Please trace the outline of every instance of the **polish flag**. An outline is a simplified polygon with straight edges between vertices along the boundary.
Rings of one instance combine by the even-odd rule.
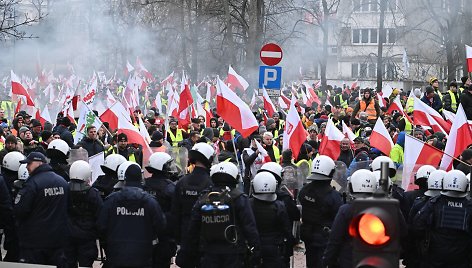
[[[325,136],[322,140],[322,141],[320,145],[319,152],[320,155],[326,155],[333,159],[335,161],[337,160],[340,154],[340,146],[341,142],[345,137],[343,133],[338,129],[336,127],[331,119],[328,119],[327,125],[325,131]]]
[[[445,120],[442,117],[437,111],[430,107],[415,96],[414,105],[414,121],[415,125],[431,126],[434,132],[440,131],[448,135],[451,129],[451,125]]]
[[[436,148],[413,137],[414,136],[406,135],[405,138],[403,171],[402,178],[402,188],[408,191],[417,188],[414,182],[415,175],[418,168],[424,165],[431,165],[437,168],[443,156],[443,152]]]
[[[448,111],[444,109],[443,110],[442,112],[447,121],[452,124],[454,122],[455,118],[456,115],[452,112]]]
[[[290,106],[290,99],[287,98],[289,97],[286,97],[281,91],[281,94],[279,98],[278,99],[279,107],[283,109],[288,109]]]
[[[231,89],[234,90],[236,89],[234,88],[239,88],[243,90],[244,92],[249,86],[249,84],[243,77],[236,73],[236,72],[230,65],[229,67],[228,76],[226,81]]]
[[[107,89],[107,100],[106,98],[107,103],[107,107],[111,107],[116,101],[115,97],[113,95],[109,89]]]
[[[178,116],[179,100],[179,95],[174,91],[170,85],[171,84],[167,84],[168,92],[168,101],[169,99],[167,114],[168,116],[172,116],[175,118],[179,117]]]
[[[174,77],[174,70],[172,73],[168,75],[165,79],[160,82],[161,85],[172,84],[173,84],[174,80],[173,75]]]
[[[472,72],[472,47],[471,47],[467,45],[466,46],[466,55],[468,71],[471,72]]]
[[[157,110],[162,117],[162,101],[160,93],[157,93],[154,101],[154,104]]]
[[[297,159],[302,145],[306,140],[308,134],[307,133],[302,123],[299,115],[295,106],[296,100],[295,96],[292,96],[292,98],[286,119],[283,138],[283,150],[291,149],[293,157]]]
[[[39,109],[37,110],[36,115],[36,119],[40,121],[43,126],[46,121],[51,122],[53,122],[50,115],[49,110],[47,104],[41,112],[40,113]]]
[[[388,84],[386,84],[382,89],[382,96],[386,97],[384,98],[389,98],[390,96],[393,92],[393,88]]]
[[[351,143],[354,143],[354,138],[355,140],[356,136],[348,126],[346,125],[344,121],[342,121],[343,134],[349,139]]]
[[[259,152],[263,158],[263,163],[271,162],[272,161],[268,153],[264,147],[256,140],[255,139],[256,146],[259,151]]]
[[[358,85],[358,79],[357,79],[352,83],[351,88],[351,89],[355,89]]]
[[[385,107],[386,105],[386,101],[379,93],[375,94],[377,95],[378,102],[380,107]]]
[[[136,64],[136,68],[138,71],[143,73],[145,77],[151,80],[154,80],[154,78],[152,74],[143,66],[139,58],[137,58]]]
[[[314,91],[314,90],[308,83],[304,82],[303,81],[303,85],[304,85],[306,89],[306,93],[308,100],[309,104],[306,105],[311,107],[312,103],[317,103],[319,106],[321,103],[321,102],[318,97]]]
[[[385,126],[380,117],[379,117],[372,131],[372,133],[369,139],[370,145],[378,149],[384,154],[388,156],[394,144]]]
[[[189,82],[185,79],[185,75],[183,75],[181,83],[181,89],[179,105],[178,111],[178,115],[179,127],[186,129],[190,123],[190,115],[189,111],[190,107],[194,102],[188,83]]]
[[[129,62],[128,60],[126,63],[125,75],[128,76],[134,69],[134,68]]]
[[[270,98],[265,88],[263,88],[263,98],[264,108],[267,112],[268,116],[270,117],[274,116],[272,115],[277,112],[277,109]]]
[[[300,90],[301,91],[301,95],[303,104],[304,104],[309,107],[311,107],[307,104],[312,104],[309,101],[309,100],[302,87]]]
[[[449,171],[452,167],[452,157],[458,157],[468,146],[472,144],[472,134],[468,123],[467,118],[463,109],[462,104],[460,104],[457,110],[456,116],[451,128],[444,151],[445,153],[441,161],[440,168],[444,170]]]
[[[249,106],[250,106],[251,109],[256,103],[256,100],[257,92],[255,91],[252,96],[251,101]]]
[[[149,144],[151,141],[151,139],[146,127],[141,117],[138,117],[139,125],[139,132],[146,142],[147,143]]]
[[[206,82],[206,99],[209,103],[214,95],[212,91],[212,85],[210,83]]]
[[[401,102],[400,97],[398,94],[393,100],[387,110],[388,115],[389,114],[393,114],[393,111],[398,111],[404,114],[404,110],[402,105]]]
[[[31,97],[27,90],[25,88],[21,83],[19,78],[11,69],[11,80],[12,90],[12,94],[21,95],[26,97],[26,104],[29,106],[35,106],[34,102]]]
[[[259,128],[257,120],[251,110],[246,103],[239,98],[235,93],[218,78],[217,81],[217,90],[216,103],[217,113],[231,126],[240,133],[243,137],[247,137]]]
[[[112,106],[105,110],[100,116],[100,120],[103,122],[108,122],[111,130],[112,129],[113,130],[118,128],[119,124],[118,122],[119,118],[124,119],[131,123],[131,119],[130,115],[129,110],[126,109],[121,102],[115,102]]]
[[[43,94],[44,92],[45,96],[49,96],[49,102],[52,103],[53,103],[57,96],[56,97],[55,91],[51,83],[49,83],[47,87],[43,90]]]

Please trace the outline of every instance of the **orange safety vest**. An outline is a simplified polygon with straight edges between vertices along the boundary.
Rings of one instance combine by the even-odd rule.
[[[368,106],[363,98],[360,102],[360,111],[363,112],[365,111],[366,112],[368,116],[368,120],[376,120],[377,118],[377,114],[375,108],[375,102],[372,98],[369,103]]]

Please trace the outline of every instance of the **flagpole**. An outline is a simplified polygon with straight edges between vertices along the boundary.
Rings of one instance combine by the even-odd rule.
[[[232,141],[233,147],[234,152],[238,167],[238,173],[242,182],[244,183],[243,180],[243,178],[241,173],[241,169],[242,165],[241,167],[238,157],[236,148],[235,143],[233,132],[230,130],[231,137]]]

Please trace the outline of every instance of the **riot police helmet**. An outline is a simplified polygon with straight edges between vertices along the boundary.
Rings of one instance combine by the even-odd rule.
[[[173,161],[172,157],[168,154],[164,152],[154,152],[149,158],[148,165],[145,167],[147,171],[151,173],[155,173],[156,171],[169,172],[171,168],[172,167],[170,167]]]
[[[257,173],[262,172],[269,172],[273,174],[277,181],[277,184],[280,184],[282,181],[284,169],[281,165],[275,162],[266,162],[268,163],[264,163],[257,172]]]
[[[446,171],[442,170],[433,170],[435,171],[431,172],[427,180],[427,184],[428,190],[423,193],[427,196],[431,197],[439,195],[441,190],[443,190],[443,181],[444,177],[447,173]]]
[[[125,179],[125,175],[127,168],[131,165],[138,165],[134,162],[130,161],[126,161],[119,165],[119,166],[117,170],[117,175],[118,181],[124,181]]]
[[[365,169],[362,169],[355,171],[351,176],[349,180],[349,188],[351,193],[353,194],[357,194],[359,193],[364,194],[368,194],[373,193],[376,189],[377,184],[377,180],[376,177],[372,171]]]
[[[68,144],[64,140],[60,139],[55,139],[49,143],[48,147],[46,152],[48,157],[52,159],[53,158],[58,157],[67,159],[69,156],[70,148]]]
[[[125,157],[120,154],[112,154],[108,156],[107,156],[104,161],[104,164],[100,166],[102,170],[105,174],[109,174],[112,173],[116,174],[117,170],[118,167],[123,163],[127,161]]]
[[[21,153],[17,151],[13,151],[6,154],[3,159],[2,165],[3,169],[13,172],[17,172],[21,164],[20,161],[24,160],[25,158],[25,156]]]
[[[391,158],[386,156],[378,156],[372,161],[371,166],[371,171],[376,171],[381,169],[381,164],[382,162],[386,162],[388,163],[389,171],[389,177],[391,178],[395,177],[396,173],[396,169],[395,164]]]
[[[236,165],[230,162],[222,162],[212,166],[210,170],[210,175],[211,179],[215,185],[226,186],[232,186],[236,185],[239,181],[239,171]]]
[[[200,142],[195,144],[189,152],[188,155],[189,160],[190,164],[196,164],[194,163],[199,162],[201,163],[209,169],[210,168],[213,161],[214,154],[215,152],[212,146],[208,144],[203,142]]]
[[[422,165],[417,171],[415,175],[415,183],[419,180],[423,179],[426,180],[427,180],[432,172],[436,170],[436,168],[430,165]]]
[[[88,182],[91,180],[92,176],[92,171],[91,167],[89,163],[83,160],[76,160],[70,167],[69,172],[69,176],[71,180],[77,180],[81,181]]]
[[[306,179],[309,180],[315,180],[320,181],[327,180],[331,180],[334,174],[336,165],[334,161],[329,157],[324,155],[319,155],[313,160],[311,172],[312,174]]]
[[[275,201],[277,198],[276,189],[277,185],[277,181],[275,177],[272,173],[266,171],[257,173],[252,181],[253,193],[253,197],[259,200],[266,201]]]
[[[462,171],[458,170],[451,170],[445,174],[443,181],[443,190],[441,191],[441,195],[444,195],[450,197],[454,197],[458,198],[465,197],[467,196],[468,184],[468,180],[466,176]]]
[[[28,165],[26,164],[21,164],[18,169],[18,179],[22,181],[26,181],[29,176],[29,173],[26,167]]]

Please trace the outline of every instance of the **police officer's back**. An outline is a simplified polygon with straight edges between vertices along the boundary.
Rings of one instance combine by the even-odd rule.
[[[408,219],[409,213],[412,207],[415,200],[419,197],[423,196],[428,187],[427,182],[429,176],[432,172],[436,170],[433,166],[429,165],[423,165],[416,171],[414,183],[420,188],[413,190],[404,192],[405,204],[403,210],[403,214],[407,221]]]
[[[169,154],[162,152],[156,152],[150,156],[148,165],[146,167],[147,171],[151,173],[151,177],[145,179],[144,190],[154,196],[160,205],[168,220],[168,222],[171,222],[170,215],[171,204],[175,189],[175,185],[169,178],[169,173],[172,172],[173,160]],[[172,227],[169,223],[165,234],[155,247],[154,256],[154,267],[170,267],[171,259],[176,254],[176,244],[172,236]]]
[[[353,207],[351,202],[350,202],[340,207],[333,222],[326,249],[325,249],[323,257],[323,265],[329,267],[352,268],[352,240],[349,234],[349,225],[353,217]],[[349,191],[353,199],[371,197],[376,188],[376,180],[375,176],[370,170],[361,169],[354,172],[350,178],[349,183]]]
[[[213,158],[214,151],[213,147],[205,143],[196,143],[189,152],[189,163],[194,166],[193,172],[183,177],[177,182],[174,195],[172,202],[171,212],[173,223],[176,229],[175,232],[175,237],[178,243],[182,240],[184,240],[187,232],[192,208],[203,190],[209,187],[212,183],[210,179],[209,172]]]
[[[92,176],[92,170],[89,164],[82,160],[78,160],[71,165],[70,174],[71,179],[69,183],[70,194],[69,211],[68,209],[69,219],[69,227],[71,235],[66,251],[68,263],[68,267],[77,267],[77,263],[82,267],[91,267],[98,254],[96,242],[98,235],[96,224],[99,212],[103,204],[102,198],[97,190],[89,185],[90,180]]]
[[[104,174],[99,176],[93,184],[92,186],[98,190],[104,200],[109,194],[113,192],[114,185],[118,182],[117,173],[118,166],[119,166],[127,160],[121,154],[111,154],[105,158],[104,164],[100,166]]]
[[[206,191],[202,195],[198,200],[193,208],[188,230],[188,234],[183,242],[183,246],[177,257],[177,265],[187,267],[194,267],[198,262],[198,250],[203,254],[200,263],[200,267],[242,267],[245,253],[248,245],[253,251],[253,261],[260,264],[260,246],[259,237],[254,216],[247,196],[242,192],[236,188],[238,181],[238,168],[232,163],[228,162],[224,162],[213,166],[211,170],[211,178],[214,184]]]
[[[342,198],[341,194],[332,188],[330,184],[334,173],[335,165],[334,161],[329,157],[321,155],[314,159],[312,167],[312,175],[307,178],[311,182],[303,187],[300,192],[298,198],[302,206],[302,214],[301,239],[305,242],[306,252],[306,259],[307,267],[320,267],[323,252],[325,248],[331,225],[339,208],[342,204]]]
[[[472,208],[470,202],[467,198],[468,180],[464,173],[458,170],[451,170],[445,176],[443,182],[443,190],[439,196],[430,199],[420,211],[415,216],[413,220],[413,227],[417,231],[423,231],[428,241],[427,255],[423,267],[469,267],[470,261],[471,239],[471,222]]]
[[[0,176],[0,240],[1,240],[3,233],[6,228],[10,228],[14,225],[13,220],[12,204],[8,188],[2,176]],[[1,250],[0,251],[0,261],[2,260],[1,255],[2,257]]]
[[[30,176],[18,194],[15,200],[14,212],[18,223],[18,230],[20,250],[20,259],[25,262],[30,263],[55,265],[61,267],[65,264],[64,248],[67,243],[68,232],[67,223],[67,205],[69,194],[69,190],[67,182],[61,177],[54,173],[50,165],[46,164],[46,159],[44,155],[37,152],[33,152],[24,160],[19,163],[26,163]]]
[[[63,140],[59,139],[55,139],[49,143],[46,153],[48,157],[51,161],[50,160],[50,165],[53,169],[54,172],[62,177],[67,181],[70,181],[69,174],[69,170],[70,166],[68,164],[67,160],[69,156],[70,148],[68,144]]]
[[[295,240],[292,234],[292,223],[289,218],[284,202],[277,199],[276,188],[277,190],[277,181],[273,174],[266,172],[259,172],[254,178],[252,182],[253,191],[253,196],[250,201],[254,214],[261,242],[262,267],[284,267],[285,259],[287,255],[285,251],[293,247]]]
[[[100,233],[106,241],[107,247],[106,254],[108,263],[112,266],[141,267],[151,266],[153,247],[165,229],[166,223],[165,216],[156,200],[149,194],[141,189],[142,181],[142,174],[140,168],[136,163],[128,166],[125,172],[125,185],[121,190],[111,194],[106,198],[97,223]]]

